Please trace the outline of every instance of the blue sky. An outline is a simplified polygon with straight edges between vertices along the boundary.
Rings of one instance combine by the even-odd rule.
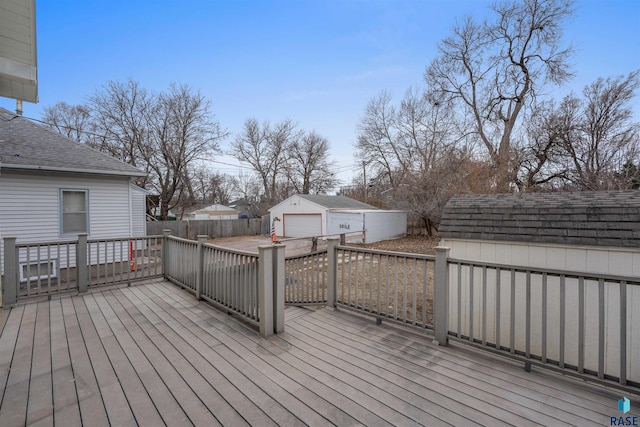
[[[164,90],[172,82],[187,83],[202,91],[212,103],[217,120],[232,133],[238,132],[247,117],[275,121],[291,118],[306,130],[315,130],[329,139],[337,176],[347,185],[358,169],[352,154],[357,132],[356,125],[369,99],[385,89],[400,99],[409,86],[420,86],[425,68],[437,52],[437,43],[448,35],[455,20],[468,15],[479,17],[486,16],[490,0],[393,0],[175,1],[40,1],[37,5],[38,64],[40,104],[25,103],[24,116],[40,118],[43,107],[62,101],[72,104],[82,103],[108,80],[124,80],[131,77],[150,90]],[[640,0],[584,0],[577,3],[577,11],[566,27],[565,39],[577,48],[572,61],[576,78],[557,94],[578,91],[597,78],[629,73],[640,68]],[[0,106],[13,110],[16,102],[0,97]],[[240,168],[219,165],[222,172],[237,174]],[[231,137],[221,145],[228,147]],[[224,162],[237,163],[223,157]]]

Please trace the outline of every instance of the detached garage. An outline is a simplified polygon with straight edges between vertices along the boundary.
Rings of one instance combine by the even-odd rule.
[[[281,220],[275,222],[275,230],[277,235],[283,237],[307,237],[341,233],[346,233],[365,230],[365,243],[369,243],[402,237],[406,235],[406,212],[382,210],[362,202],[343,196],[313,195],[295,195],[272,207],[269,211],[272,219],[277,217]]]

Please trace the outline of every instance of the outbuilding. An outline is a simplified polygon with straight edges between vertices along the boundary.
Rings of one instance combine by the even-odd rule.
[[[445,206],[439,231],[442,245],[450,248],[450,258],[479,262],[474,269],[451,269],[449,326],[465,336],[472,332],[469,319],[473,317],[476,327],[475,334],[483,333],[487,343],[494,343],[499,330],[501,343],[513,343],[512,351],[530,352],[557,361],[561,360],[568,366],[583,366],[585,371],[606,372],[614,377],[621,377],[620,364],[626,360],[626,379],[640,383],[640,334],[635,326],[640,324],[640,286],[636,283],[640,273],[640,190],[606,191],[455,196]],[[620,344],[621,335],[625,336],[625,345]],[[485,270],[484,263],[495,266]],[[531,329],[527,335],[527,323]]]
[[[269,210],[272,219],[279,218],[274,223],[275,231],[278,236],[285,237],[310,237],[330,234],[349,233],[365,230],[364,242],[367,243],[398,238],[406,235],[407,214],[403,211],[382,210],[368,204],[343,196],[316,195],[299,194],[290,197]]]
[[[451,247],[450,257],[542,268],[631,276],[640,276],[640,191],[636,190],[621,191],[599,191],[480,195],[456,195],[445,205],[439,230],[442,245]]]

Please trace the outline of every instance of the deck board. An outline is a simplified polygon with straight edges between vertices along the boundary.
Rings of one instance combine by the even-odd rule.
[[[87,353],[90,360],[110,424],[121,426],[134,426],[137,424],[134,415],[124,392],[106,352],[99,337],[90,315],[85,304],[84,298],[76,296],[71,299],[78,319],[78,323],[87,349]]]
[[[65,298],[61,300],[69,350],[70,361],[73,368],[73,372],[82,423],[87,424],[95,423],[97,425],[104,425],[108,424],[108,418],[104,404],[99,389],[83,337],[80,331],[77,315],[73,306],[73,301],[69,298]]]
[[[127,288],[106,288],[77,296],[69,296],[21,304],[0,314],[0,425],[154,425],[506,425],[604,425],[615,412],[620,393],[540,369],[527,373],[516,362],[458,344],[443,348],[432,344],[429,336],[407,328],[396,327],[341,310],[290,307],[285,310],[285,333],[265,339],[239,320],[194,299],[192,295],[164,281]],[[633,395],[632,406],[639,400]]]
[[[12,361],[7,381],[5,393],[3,399],[10,409],[4,416],[0,416],[0,425],[7,426],[20,425],[24,425],[26,421],[28,399],[30,379],[30,368],[33,351],[33,341],[35,330],[36,306],[26,306],[21,321],[19,334],[18,334]]]
[[[50,317],[49,304],[38,304],[37,309],[34,342],[29,393],[29,403],[26,422],[29,426],[35,424],[53,426],[53,405],[50,340]]]
[[[276,369],[307,390],[320,397],[321,399],[312,398],[308,401],[325,408],[323,401],[329,402],[329,407],[322,413],[340,425],[346,425],[351,424],[350,419],[345,419],[345,414],[350,414],[349,418],[354,418],[366,425],[384,425],[384,420],[378,417],[364,407],[359,405],[333,389],[315,380],[313,376],[307,373],[303,365],[289,363],[282,356],[285,351],[268,340],[262,339],[246,327],[221,313],[214,311],[210,313],[219,321],[215,323],[217,329],[216,334],[230,334],[238,344],[245,348],[238,348],[238,353],[243,355],[252,352],[261,359],[269,362]],[[177,301],[183,301],[186,307],[193,303],[181,295],[174,295],[168,287],[168,293]],[[163,287],[155,287],[152,292],[160,293]],[[228,341],[227,345],[233,345],[233,341]],[[299,397],[303,393],[297,393]]]
[[[547,403],[552,400],[551,405],[565,408],[569,406],[575,408],[575,415],[581,415],[588,419],[609,410],[611,406],[604,403],[602,398],[611,396],[611,391],[582,383],[578,385],[580,389],[589,392],[576,395],[576,381],[568,378],[564,381],[549,381],[549,378],[557,378],[557,374],[551,373],[542,369],[534,369],[531,373],[527,373],[512,361],[483,354],[476,351],[470,352],[463,346],[459,346],[455,357],[446,357],[447,352],[440,347],[434,347],[426,341],[415,341],[415,334],[408,330],[397,329],[386,338],[390,345],[403,348],[398,355],[402,358],[412,360],[417,356],[432,362],[434,357],[438,357],[438,366],[444,367],[447,372],[459,372],[478,380],[509,389],[514,389],[516,393],[525,395],[529,399],[537,400],[539,398]],[[355,328],[348,323],[339,319],[346,314],[329,315],[326,311],[320,313],[314,320],[324,326],[331,325],[350,332],[359,332],[359,339],[376,328],[372,322],[364,328]],[[408,339],[414,340],[410,345],[406,345]]]
[[[264,375],[235,355],[230,353],[226,347],[218,345],[218,340],[209,341],[210,334],[194,334],[192,330],[203,330],[196,324],[191,323],[184,314],[176,310],[173,316],[177,323],[176,331],[191,337],[195,345],[208,348],[209,353],[214,352],[219,356],[216,366],[226,366],[230,381],[241,389],[257,406],[266,408],[268,416],[278,425],[291,425],[302,424],[299,417],[304,409],[297,405],[295,399],[278,385],[264,377]],[[160,309],[168,310],[172,306],[162,298],[157,298],[152,301]],[[313,416],[306,412],[308,417]],[[283,405],[287,404],[288,408]]]
[[[322,342],[327,339],[316,332],[321,329],[330,330],[333,342],[342,343],[337,349],[344,354],[354,357],[361,357],[365,360],[379,360],[378,369],[388,369],[395,374],[413,378],[414,381],[434,389],[444,396],[455,391],[457,400],[466,406],[477,407],[479,403],[484,403],[483,411],[495,417],[496,421],[503,420],[513,424],[540,423],[547,425],[576,422],[576,415],[565,412],[533,398],[527,389],[522,396],[523,388],[506,384],[494,384],[490,378],[471,378],[476,369],[467,369],[460,367],[456,370],[440,366],[437,358],[425,359],[378,347],[376,341],[370,338],[370,334],[365,338],[346,332],[341,328],[324,322],[318,323],[305,319],[292,325],[290,329],[305,333],[309,338],[309,342]],[[454,384],[464,391],[465,396],[459,396],[459,391],[451,389],[450,384]],[[402,346],[410,346],[415,344],[407,339]],[[587,418],[583,418],[582,423],[594,422]],[[508,395],[504,396],[504,390],[509,390]]]
[[[62,310],[62,299],[51,300],[50,307],[51,352],[52,364],[52,377],[54,412],[54,424],[69,426],[81,426],[80,411],[73,370],[71,363],[67,338],[66,327]],[[32,306],[36,306],[36,304],[27,304],[27,309]]]
[[[106,353],[111,365],[114,369],[115,373],[135,417],[137,424],[151,426],[164,424],[160,415],[141,380],[130,363],[124,349],[120,347],[119,343],[113,334],[106,319],[103,315],[92,294],[83,297],[84,302],[90,314],[99,336],[102,346]]]

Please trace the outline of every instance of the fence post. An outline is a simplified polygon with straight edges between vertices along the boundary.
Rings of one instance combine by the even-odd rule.
[[[203,244],[208,242],[208,235],[198,235],[197,238],[198,243],[197,250],[197,269],[196,276],[195,295],[197,300],[201,300],[201,292],[203,284],[204,268],[204,255]]]
[[[449,273],[448,260],[450,248],[439,246],[435,248],[436,257],[435,262],[433,311],[434,310],[433,318],[434,322],[435,342],[442,346],[446,346],[448,342],[449,298]]]
[[[168,256],[168,236],[170,236],[173,230],[168,229],[164,229],[162,232],[163,236],[162,241],[162,249],[161,247],[162,253],[161,257],[162,259],[162,267],[163,277],[166,281],[167,277],[167,269],[169,257]]]
[[[9,308],[17,303],[18,285],[17,255],[16,248],[16,237],[4,237],[4,275],[2,292],[3,292],[2,298],[3,308]]]
[[[273,279],[274,275],[273,268],[273,246],[258,246],[259,256],[258,297],[260,334],[264,337],[272,336],[274,331],[273,294]]]
[[[280,333],[284,332],[284,321],[285,299],[285,278],[286,274],[285,267],[285,245],[279,244],[273,246],[273,309],[274,333]]]
[[[339,238],[340,240],[340,245],[345,245],[346,243],[346,235],[345,233],[341,233]]]
[[[335,304],[337,280],[337,252],[335,248],[344,236],[342,233],[341,237],[331,237],[327,238],[328,244],[327,253],[328,257],[327,296],[327,308],[335,309],[336,304]]]
[[[81,233],[77,235],[76,250],[76,266],[78,289],[80,293],[86,292],[88,288],[89,276],[89,270],[87,252],[87,233]],[[99,264],[100,260],[95,261]],[[106,255],[105,253],[105,263],[106,261]]]

